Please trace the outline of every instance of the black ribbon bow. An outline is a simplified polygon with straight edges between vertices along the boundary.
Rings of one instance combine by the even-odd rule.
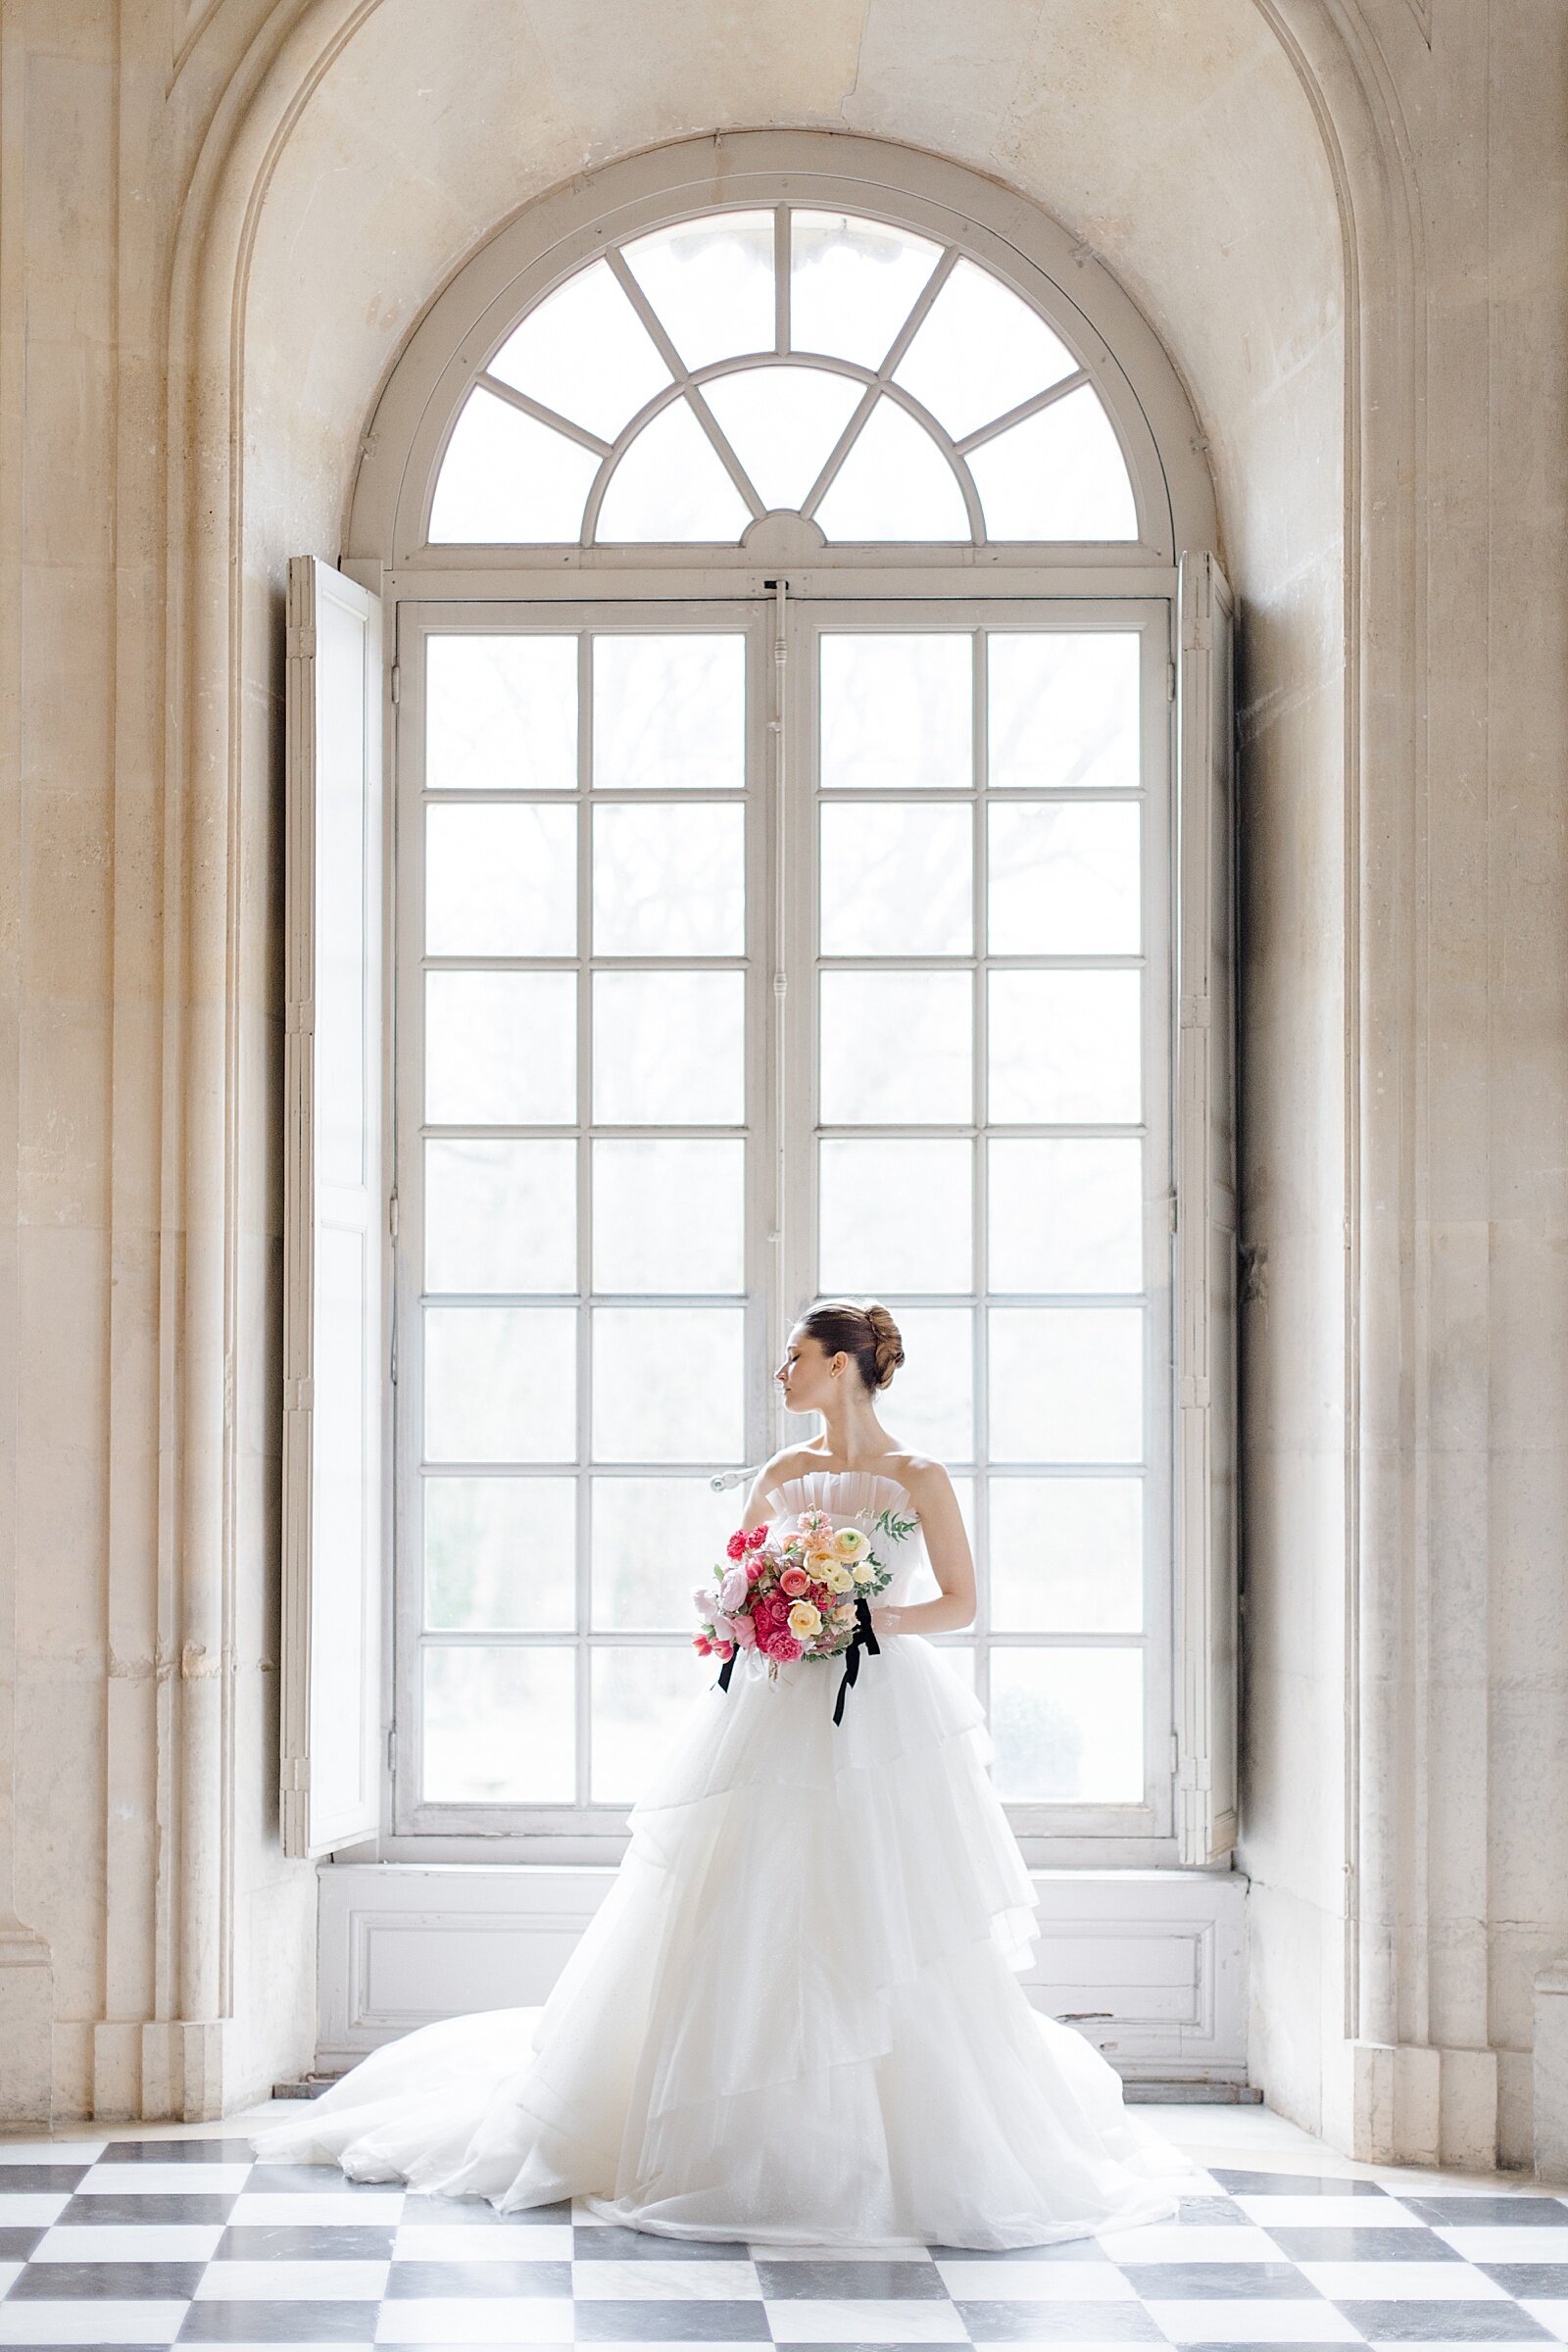
[[[873,1654],[880,1654],[880,1645],[871,1619],[869,1600],[863,1592],[857,1594],[857,1625],[845,1657],[843,1673],[837,1693],[833,1715],[835,1725],[841,1724],[846,1691],[858,1679],[861,1647]],[[727,1692],[734,1666],[739,1653],[738,1645],[721,1664],[715,1687]]]

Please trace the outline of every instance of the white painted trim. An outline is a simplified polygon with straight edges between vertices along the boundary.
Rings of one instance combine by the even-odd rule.
[[[319,1876],[319,2071],[336,2074],[378,2046],[442,2016],[544,2002],[571,1947],[608,1892],[615,1873],[608,1867],[349,1864],[324,1868]],[[1032,1874],[1040,1898],[1041,1936],[1022,1982],[1035,2007],[1073,2020],[1129,2081],[1150,2079],[1237,2083],[1246,2082],[1246,1879],[1234,1872],[1041,1870]]]

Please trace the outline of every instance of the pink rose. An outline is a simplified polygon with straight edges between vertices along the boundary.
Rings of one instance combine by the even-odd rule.
[[[792,1598],[798,1597],[809,1589],[810,1579],[804,1570],[798,1567],[789,1567],[778,1580],[782,1591]]]
[[[731,1622],[734,1638],[740,1647],[749,1648],[758,1646],[759,1639],[758,1630],[751,1616],[739,1613]]]
[[[802,1653],[802,1644],[798,1639],[786,1631],[776,1635],[773,1641],[771,1654],[781,1661],[788,1662],[799,1658]]]
[[[730,1568],[723,1579],[718,1592],[718,1605],[727,1612],[733,1613],[744,1600],[749,1590],[749,1575],[746,1567],[737,1565]]]

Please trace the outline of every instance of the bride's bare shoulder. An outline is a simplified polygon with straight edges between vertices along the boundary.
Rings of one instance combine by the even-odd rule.
[[[905,1484],[917,1508],[952,1491],[951,1477],[941,1461],[917,1452],[904,1451],[889,1456],[890,1471]]]
[[[760,1492],[764,1493],[793,1477],[804,1475],[815,1464],[820,1464],[820,1454],[813,1454],[805,1445],[782,1448],[763,1464],[758,1475]]]

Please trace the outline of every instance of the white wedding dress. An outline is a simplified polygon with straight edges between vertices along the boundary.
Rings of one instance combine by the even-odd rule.
[[[630,1816],[632,1839],[613,1882],[543,2005],[456,2016],[381,2047],[289,2120],[252,2135],[260,2158],[337,2164],[356,2180],[400,2180],[428,2194],[488,2198],[501,2212],[575,2196],[597,2218],[674,2237],[776,2243],[936,2244],[996,2249],[1050,2243],[1170,2216],[1184,2157],[1124,2110],[1116,2072],[1079,2033],[1034,2009],[1017,1980],[1039,1933],[1031,1879],[986,1769],[992,1746],[979,1700],[919,1635],[894,1635],[866,1654],[835,1727],[840,1664],[798,1660],[778,1668],[742,1649],[727,1690],[704,1689]],[[876,1472],[819,1470],[786,1481],[766,1498],[785,1519],[811,1505],[865,1528],[895,1574],[882,1602],[905,1599],[925,1557],[918,1522],[902,1482]]]

